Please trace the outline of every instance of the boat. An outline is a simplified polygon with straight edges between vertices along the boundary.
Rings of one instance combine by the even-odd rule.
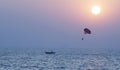
[[[57,53],[52,51],[50,52],[45,52],[45,54],[53,54]]]

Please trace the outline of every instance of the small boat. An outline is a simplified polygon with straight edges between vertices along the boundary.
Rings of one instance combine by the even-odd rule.
[[[53,54],[57,53],[52,51],[50,52],[45,52],[45,54]]]

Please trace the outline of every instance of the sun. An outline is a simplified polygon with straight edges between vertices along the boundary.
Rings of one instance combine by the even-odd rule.
[[[101,9],[100,6],[93,6],[91,10],[92,14],[97,15],[99,15],[101,13]]]

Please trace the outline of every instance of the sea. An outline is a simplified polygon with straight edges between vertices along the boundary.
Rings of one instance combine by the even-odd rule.
[[[52,49],[52,50],[52,51],[56,52],[56,54],[45,54],[46,51],[51,51],[51,50],[51,49],[4,49],[0,49],[0,70],[120,70],[120,51],[118,50],[99,50],[91,49],[93,50],[85,49],[60,49],[62,50],[56,49]]]

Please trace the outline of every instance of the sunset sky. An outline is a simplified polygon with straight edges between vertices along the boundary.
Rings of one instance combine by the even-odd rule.
[[[0,47],[35,47],[54,48],[59,48],[63,47],[68,48],[120,48],[120,0],[0,0]],[[94,6],[98,6],[101,8],[101,12],[99,15],[95,15],[91,13],[91,11]],[[88,28],[92,31],[92,35],[85,35],[83,34],[83,30],[84,28]],[[85,38],[82,42],[81,38],[83,37]]]

